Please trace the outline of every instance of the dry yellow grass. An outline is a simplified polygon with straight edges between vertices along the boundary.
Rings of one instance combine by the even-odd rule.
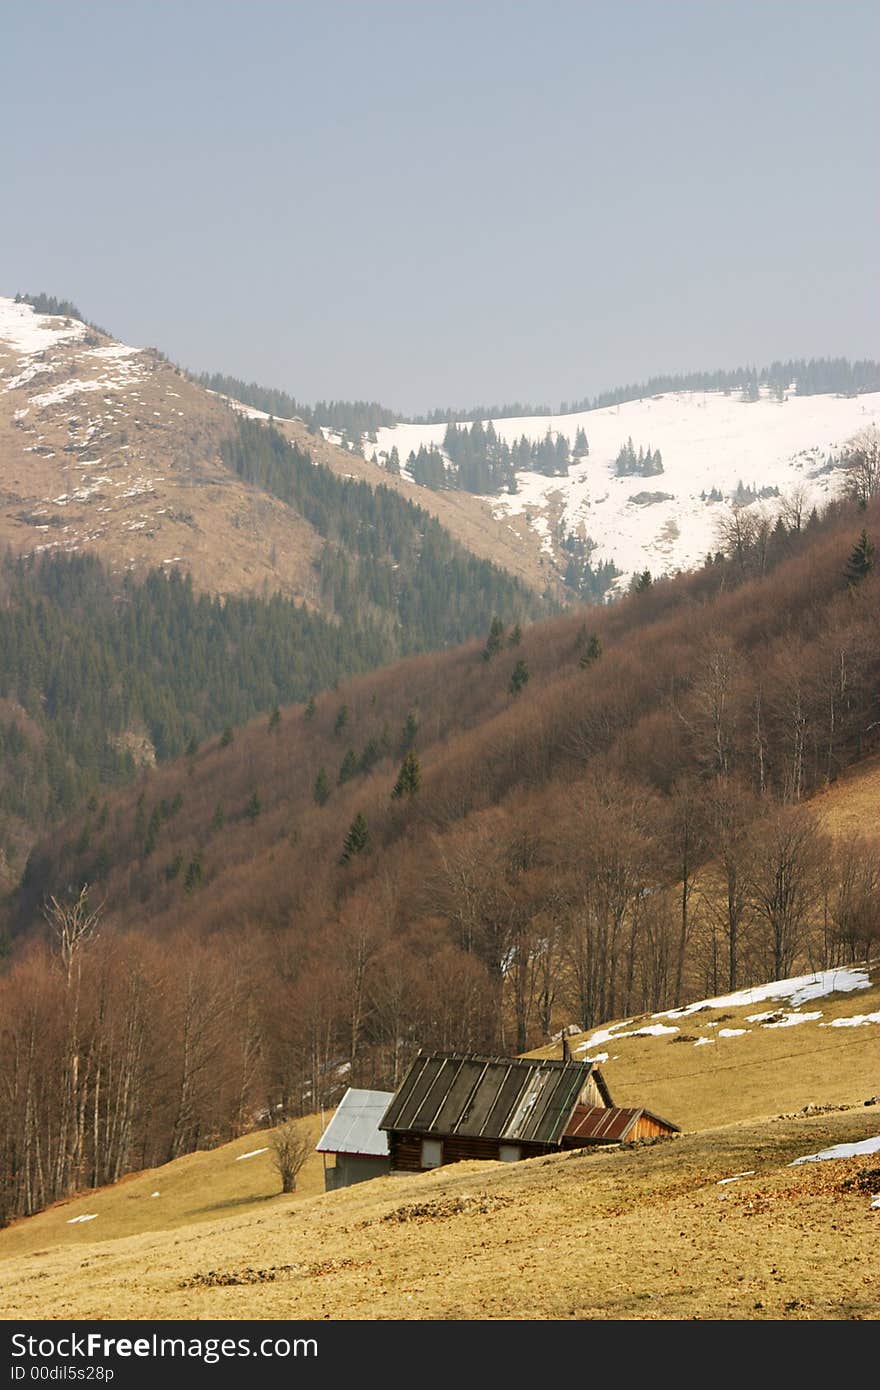
[[[849,768],[836,783],[810,800],[810,805],[822,822],[825,829],[837,836],[851,835],[880,836],[880,755],[875,755]]]
[[[281,590],[316,604],[320,600],[313,566],[322,544],[313,527],[283,503],[239,479],[222,462],[219,443],[235,426],[229,408],[150,350],[136,356],[138,379],[39,405],[39,391],[73,380],[87,382],[103,378],[107,364],[85,354],[75,342],[52,347],[45,380],[0,394],[0,543],[16,552],[43,547],[94,550],[115,571],[142,571],[172,561],[191,572],[197,588],[219,593]],[[0,345],[0,367],[15,361]]]
[[[880,1213],[870,1209],[871,1180],[843,1184],[880,1163],[876,1156],[789,1167],[793,1159],[836,1143],[858,1141],[880,1133],[880,1106],[863,1104],[877,1090],[877,1024],[856,1028],[818,1027],[834,1018],[874,1012],[880,1005],[880,980],[868,988],[803,1005],[824,1017],[789,1028],[768,1029],[742,1023],[742,1014],[772,1008],[770,1003],[734,1010],[725,1025],[754,1031],[697,1048],[661,1037],[619,1039],[605,1068],[616,1100],[646,1103],[691,1131],[661,1143],[559,1155],[518,1164],[461,1164],[420,1176],[382,1178],[339,1193],[323,1194],[320,1159],[310,1159],[297,1195],[282,1197],[265,1153],[236,1163],[236,1156],[268,1143],[263,1131],[62,1205],[0,1233],[0,1317],[310,1318],[876,1318],[880,1309],[873,1263]],[[701,1036],[720,1010],[677,1021],[682,1029]],[[96,1221],[70,1226],[69,1217],[91,1212]],[[846,1107],[797,1114],[807,1105]],[[720,1180],[753,1171],[733,1184]]]
[[[874,1263],[877,1220],[864,1189],[842,1185],[867,1166],[863,1158],[789,1168],[791,1160],[835,1142],[863,1138],[878,1131],[877,1111],[861,1109],[771,1123],[740,1124],[647,1147],[556,1156],[517,1164],[465,1164],[410,1178],[386,1177],[328,1196],[277,1200],[268,1208],[187,1228],[36,1254],[0,1266],[0,1315],[9,1318],[615,1318],[875,1318],[879,1312]],[[728,1185],[721,1180],[750,1169],[755,1173]]]
[[[674,1034],[622,1037],[601,1042],[584,1052],[576,1051],[590,1033],[570,1038],[575,1057],[609,1055],[600,1065],[617,1105],[644,1105],[687,1130],[704,1130],[735,1121],[757,1120],[766,1115],[797,1110],[806,1105],[858,1104],[880,1089],[880,1024],[857,1027],[828,1026],[836,1019],[880,1011],[880,969],[872,967],[872,987],[823,997],[803,1004],[800,1013],[821,1013],[821,1017],[781,1028],[748,1021],[748,1016],[770,1011],[791,1012],[791,1005],[784,1000],[708,1009],[677,1019],[641,1015],[626,1023],[626,1032],[659,1023],[680,1030]],[[559,1045],[537,1049],[534,1055],[560,1056]],[[721,1036],[721,1030],[746,1030],[737,1036]]]

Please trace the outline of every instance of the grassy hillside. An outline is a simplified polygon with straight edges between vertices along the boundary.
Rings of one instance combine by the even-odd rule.
[[[752,1027],[753,1032],[695,1049],[652,1036],[620,1038],[604,1070],[617,1101],[643,1103],[681,1122],[686,1133],[674,1140],[531,1160],[520,1164],[466,1163],[416,1177],[385,1177],[340,1193],[322,1194],[321,1158],[313,1154],[292,1197],[282,1197],[266,1153],[238,1158],[270,1143],[270,1132],[261,1130],[208,1153],[196,1153],[16,1223],[0,1235],[0,1317],[152,1317],[557,1318],[876,1318],[880,1312],[871,1275],[876,1220],[869,1198],[880,1189],[875,1159],[871,1155],[789,1167],[794,1160],[836,1144],[859,1142],[880,1133],[880,1107],[864,1103],[876,1094],[876,1026],[820,1028],[818,1019],[781,1030],[747,1024],[753,1005],[691,1014],[687,1026],[703,1031],[724,1012],[730,1027]],[[880,977],[875,966],[869,988],[824,996],[804,1008],[823,1011],[822,1023],[879,1011]]]

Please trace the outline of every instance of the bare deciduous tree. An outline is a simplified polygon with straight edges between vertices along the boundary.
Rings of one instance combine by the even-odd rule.
[[[750,885],[752,902],[758,916],[766,926],[770,959],[774,979],[788,978],[817,908],[821,890],[821,868],[829,853],[828,841],[810,813],[800,809],[784,808],[755,829],[755,850]]]
[[[281,1179],[283,1193],[295,1192],[297,1177],[313,1148],[312,1141],[301,1122],[289,1121],[281,1125],[273,1134],[271,1144],[272,1162]]]
[[[866,506],[869,501],[880,493],[880,432],[876,425],[871,425],[859,432],[849,443],[842,462],[847,472],[850,494],[859,505]]]

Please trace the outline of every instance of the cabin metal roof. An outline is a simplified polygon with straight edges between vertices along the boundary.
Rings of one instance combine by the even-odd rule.
[[[394,1092],[376,1091],[348,1088],[316,1147],[318,1152],[354,1154],[364,1156],[388,1156],[388,1136],[379,1128],[379,1124],[393,1097]]]
[[[381,1129],[433,1135],[459,1135],[499,1140],[552,1144],[560,1141],[582,1090],[592,1072],[597,1081],[601,1080],[593,1063],[539,1059],[513,1059],[462,1054],[418,1054],[382,1120]]]
[[[638,1120],[643,1115],[673,1132],[679,1132],[679,1127],[643,1108],[599,1107],[577,1105],[565,1132],[565,1138],[576,1138],[605,1143],[623,1142]]]

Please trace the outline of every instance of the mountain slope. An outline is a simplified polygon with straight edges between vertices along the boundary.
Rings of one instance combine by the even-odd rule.
[[[190,570],[199,589],[217,593],[277,590],[319,605],[322,599],[315,571],[323,540],[301,516],[261,490],[245,484],[225,467],[220,446],[236,429],[236,415],[265,420],[270,417],[211,393],[153,349],[130,348],[78,319],[35,312],[29,304],[0,298],[0,542],[17,552],[92,549],[117,572],[175,565]],[[309,431],[301,420],[276,421],[290,442],[340,476],[362,478],[372,486],[389,485],[407,499],[422,504],[476,556],[500,564],[539,592],[553,583],[540,564],[536,546],[521,546],[478,498],[433,499]]]
[[[862,430],[880,424],[880,392],[856,396],[777,394],[764,386],[753,400],[723,391],[675,392],[574,414],[493,420],[496,437],[513,448],[523,436],[534,445],[562,435],[576,454],[557,477],[517,469],[517,491],[498,490],[487,497],[495,518],[533,532],[549,565],[565,571],[567,536],[584,542],[593,565],[612,560],[626,577],[647,568],[657,575],[693,568],[721,547],[717,528],[740,484],[754,494],[738,494],[752,512],[775,518],[785,500],[796,497],[803,515],[841,493],[845,481],[839,459],[849,439]],[[442,449],[447,426],[401,424],[377,430],[375,443],[364,438],[366,455],[383,463],[396,447],[402,468],[420,448]],[[615,461],[630,439],[636,450],[660,450],[663,472],[619,474]],[[586,433],[589,453],[575,448],[579,430]]]
[[[94,549],[117,572],[175,565],[190,570],[200,588],[219,593],[261,590],[265,585],[317,602],[314,567],[322,542],[309,525],[276,500],[241,482],[222,463],[218,446],[231,429],[229,415],[221,403],[186,378],[156,351],[130,348],[76,320],[35,313],[29,305],[0,298],[0,543],[17,551]]]

